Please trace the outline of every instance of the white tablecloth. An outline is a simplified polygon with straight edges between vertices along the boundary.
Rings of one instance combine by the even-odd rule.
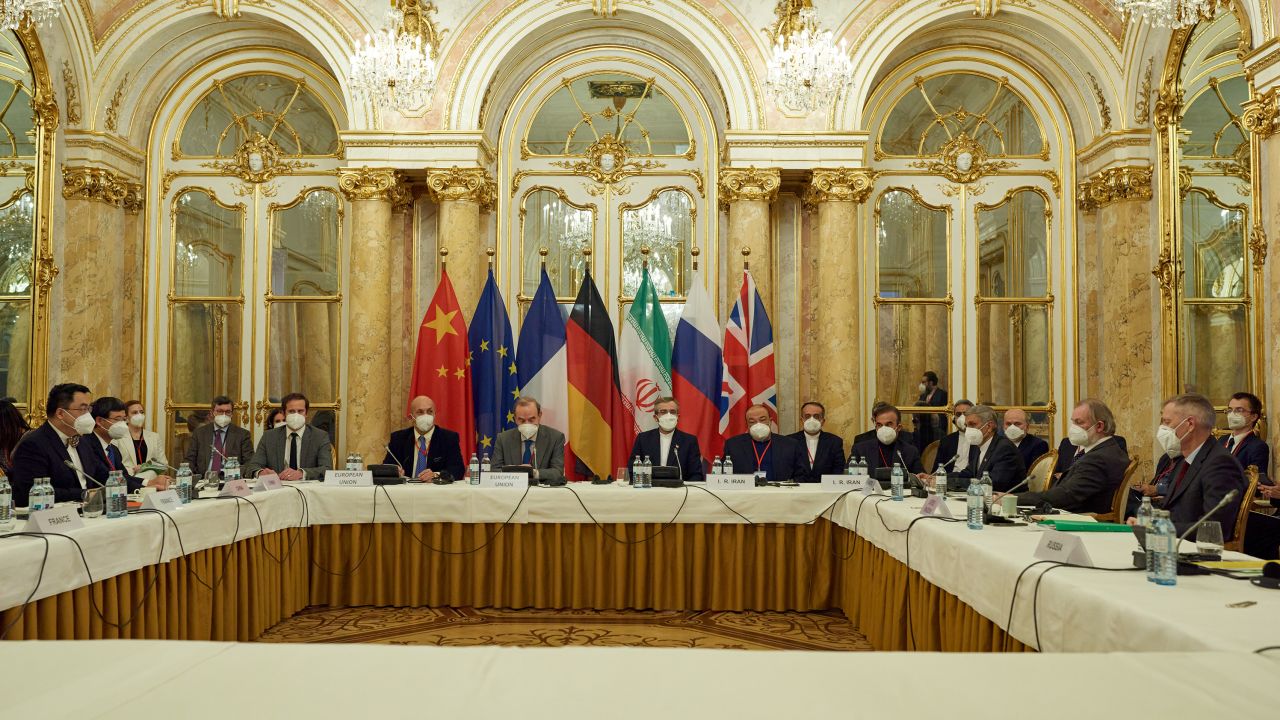
[[[287,645],[138,641],[77,641],[0,643],[0,667],[23,669],[0,675],[0,692],[7,716],[18,718],[285,717],[302,718],[405,717],[564,718],[683,717],[782,718],[816,717],[895,718],[938,716],[961,719],[1024,715],[1046,720],[1100,714],[1139,718],[1272,718],[1277,712],[1271,692],[1280,662],[1257,655],[1221,653],[1072,655],[788,652],[630,648],[450,648],[362,645]],[[68,677],[72,657],[79,671],[71,684],[36,680]]]

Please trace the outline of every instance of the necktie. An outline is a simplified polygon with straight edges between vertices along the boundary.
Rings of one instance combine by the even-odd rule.
[[[120,469],[122,462],[122,458],[119,449],[113,445],[108,445],[106,451],[110,470],[114,471]]]
[[[79,435],[73,435],[75,436],[68,437],[65,442],[68,448],[77,448],[80,437]]]
[[[533,440],[524,440],[523,443],[522,464],[528,465],[532,463],[532,458]]]
[[[1174,481],[1173,482],[1170,491],[1166,497],[1164,504],[1167,509],[1169,502],[1177,492],[1183,479],[1187,473],[1190,463],[1183,461]]]
[[[417,447],[417,459],[414,468],[414,478],[427,469],[428,462],[427,453],[428,454],[426,436],[419,436]]]
[[[291,432],[290,436],[289,459],[288,464],[291,469],[299,469],[298,460],[298,436],[297,432]]]
[[[215,430],[213,447],[215,451],[211,460],[210,470],[216,472],[221,471],[223,466],[223,458],[225,454],[225,445],[224,430]]]
[[[1226,447],[1229,452],[1233,451],[1236,441],[1234,435],[1228,439]]]

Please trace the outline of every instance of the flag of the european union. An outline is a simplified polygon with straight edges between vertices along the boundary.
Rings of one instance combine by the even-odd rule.
[[[491,269],[468,330],[477,452],[482,457],[493,452],[493,442],[499,432],[514,427],[512,409],[518,393],[516,357],[512,331],[504,302]]]

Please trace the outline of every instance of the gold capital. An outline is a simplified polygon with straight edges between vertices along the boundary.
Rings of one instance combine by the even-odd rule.
[[[766,168],[760,169],[752,166],[744,169],[736,168],[721,168],[719,175],[719,191],[721,204],[743,201],[761,201],[772,202],[776,197],[781,181],[781,174],[779,168]]]
[[[1243,105],[1242,123],[1249,132],[1261,138],[1267,138],[1280,129],[1280,87],[1274,87],[1264,93],[1250,97]]]
[[[862,203],[868,198],[875,180],[879,173],[866,168],[848,168],[843,167],[831,169],[814,169],[811,182],[804,196],[804,203],[811,206],[823,202],[845,202]]]
[[[141,184],[132,182],[127,178],[108,169],[89,166],[64,166],[62,195],[68,199],[84,199],[122,207],[131,212],[136,212],[142,206]]]
[[[492,208],[496,200],[496,184],[484,168],[461,168],[453,166],[446,170],[433,170],[428,173],[427,184],[432,197],[438,202],[451,201],[465,201],[476,202],[485,210]]]
[[[1152,168],[1144,166],[1125,166],[1105,169],[1077,185],[1077,204],[1080,210],[1088,212],[1111,203],[1132,200],[1152,200]]]
[[[358,168],[344,168],[339,171],[339,188],[349,201],[364,200],[381,200],[393,202],[397,199],[398,178],[395,170],[388,168],[372,168],[365,166]]]

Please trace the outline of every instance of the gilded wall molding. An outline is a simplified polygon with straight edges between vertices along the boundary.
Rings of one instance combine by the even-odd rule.
[[[1151,56],[1148,60],[1138,92],[1134,107],[1135,113],[1135,119],[1138,124],[1145,124],[1149,122],[1151,117],[1151,104],[1153,89],[1153,70],[1155,57]]]
[[[89,166],[63,166],[62,194],[65,199],[80,199],[100,202],[123,208],[130,212],[137,212],[142,206],[142,185],[108,169]]]
[[[144,204],[144,188],[143,183],[125,182],[126,193],[121,202],[121,206],[126,213],[135,215],[141,212]]]
[[[1077,185],[1077,205],[1079,210],[1088,212],[1112,203],[1133,200],[1150,201],[1153,196],[1152,184],[1153,168],[1144,166],[1109,167]]]
[[[740,201],[760,201],[771,202],[775,200],[781,183],[781,171],[777,168],[758,168],[751,166],[747,168],[720,168],[718,184],[721,206]]]
[[[71,65],[68,60],[64,60],[61,72],[66,106],[66,120],[68,125],[78,125],[82,119],[82,108],[78,94],[78,88]]]
[[[398,180],[395,170],[388,168],[373,168],[365,166],[358,168],[344,168],[339,170],[338,182],[340,191],[348,201],[381,200],[391,202],[396,200]]]
[[[1280,87],[1274,87],[1266,92],[1250,97],[1243,105],[1241,120],[1246,130],[1260,138],[1268,138],[1280,129]]]
[[[127,71],[117,86],[106,109],[104,122],[106,129],[112,132],[118,132],[119,116],[120,107],[129,82],[129,74]]]
[[[1252,260],[1252,264],[1255,270],[1261,272],[1264,267],[1268,250],[1268,240],[1263,226],[1259,223],[1254,223],[1249,236],[1248,246]]]
[[[822,202],[844,202],[863,203],[868,198],[875,180],[880,173],[866,168],[842,168],[831,169],[814,169],[809,187],[805,193],[803,200],[806,207],[813,207]]]
[[[437,202],[454,201],[466,201],[475,202],[480,205],[482,210],[492,209],[496,201],[496,183],[483,168],[463,168],[454,166],[445,170],[433,170],[428,173],[427,184],[431,198]]]
[[[1109,105],[1106,101],[1105,95],[1096,77],[1090,72],[1085,72],[1088,78],[1092,87],[1099,110],[1101,122],[1101,129],[1102,133],[1106,133],[1110,131],[1112,122]]]

